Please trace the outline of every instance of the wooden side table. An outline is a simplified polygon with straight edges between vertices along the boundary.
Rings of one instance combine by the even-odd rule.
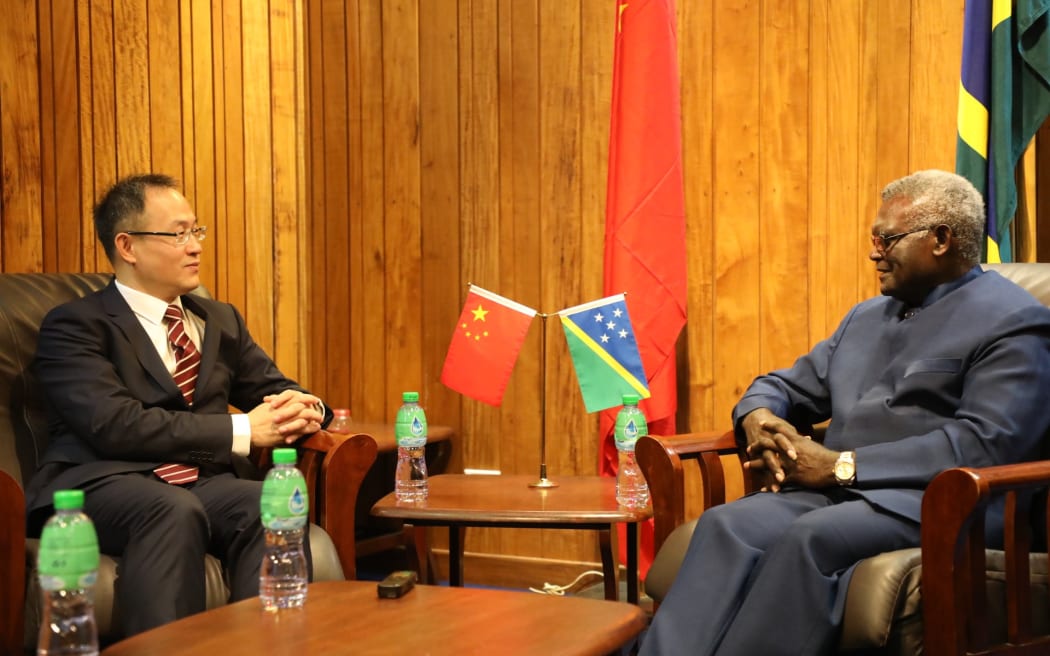
[[[316,481],[316,486],[311,491],[310,520],[325,528],[336,545],[344,572],[348,578],[356,578],[356,558],[397,546],[406,540],[400,529],[358,541],[358,523],[369,518],[368,509],[384,492],[383,486],[387,473],[389,480],[385,489],[392,489],[393,472],[392,467],[388,473],[376,470],[384,466],[385,459],[376,464],[377,454],[392,453],[397,450],[393,424],[352,422],[349,435],[321,431],[305,439],[299,466],[308,480]],[[436,471],[442,471],[446,465],[451,449],[452,428],[431,424],[428,428],[427,462],[432,462]],[[344,473],[339,476],[327,477],[329,469]],[[344,475],[353,469],[354,476]]]
[[[518,656],[545,656],[549,654],[596,656],[612,653],[635,637],[645,626],[645,615],[638,607],[598,600],[533,594],[524,592],[418,585],[400,599],[377,599],[376,582],[353,581],[310,583],[304,608],[272,614],[264,611],[258,598],[251,598],[187,617],[113,644],[102,652],[106,656],[172,656],[215,653],[231,656],[266,654],[420,654],[451,655],[497,653]]]
[[[612,600],[618,599],[617,567],[612,554],[612,528],[619,522],[627,525],[627,595],[629,603],[638,604],[638,523],[652,516],[651,508],[631,509],[620,506],[615,499],[615,479],[595,476],[557,477],[558,488],[535,488],[529,486],[536,478],[524,475],[476,475],[444,474],[430,477],[428,499],[418,503],[399,503],[393,492],[382,498],[372,508],[372,515],[397,518],[416,526],[447,526],[449,530],[449,577],[451,586],[463,586],[463,554],[465,527],[542,528],[588,530],[597,530],[603,567],[605,598]],[[425,549],[425,539],[415,541],[417,549]],[[420,552],[420,563],[425,562],[426,554]]]

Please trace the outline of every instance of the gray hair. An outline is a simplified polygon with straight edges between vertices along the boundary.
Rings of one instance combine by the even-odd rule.
[[[889,183],[880,194],[884,203],[897,198],[907,198],[911,203],[905,219],[907,229],[945,225],[951,229],[959,257],[973,266],[980,262],[985,231],[985,207],[983,197],[970,181],[954,173],[931,169],[916,172]]]

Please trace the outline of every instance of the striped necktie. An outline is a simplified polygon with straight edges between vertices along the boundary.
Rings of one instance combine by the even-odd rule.
[[[176,359],[176,363],[173,378],[188,406],[192,406],[195,386],[200,364],[200,354],[184,329],[182,310],[174,303],[167,307],[164,318],[168,325],[167,335]],[[185,484],[197,480],[199,473],[198,467],[175,463],[169,463],[160,466],[153,470],[158,477],[171,484]]]

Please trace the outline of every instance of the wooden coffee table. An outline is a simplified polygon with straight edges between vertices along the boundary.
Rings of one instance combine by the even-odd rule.
[[[615,496],[615,480],[607,477],[591,476],[569,476],[557,478],[558,488],[535,488],[528,485],[538,479],[524,475],[474,475],[447,474],[430,477],[428,499],[419,503],[399,503],[392,492],[373,505],[372,514],[382,517],[399,518],[414,526],[449,526],[449,581],[452,586],[463,586],[463,558],[465,527],[541,528],[593,530],[598,533],[603,568],[605,597],[610,600],[618,599],[617,566],[613,559],[611,530],[619,522],[627,525],[627,596],[630,603],[638,603],[638,543],[637,524],[652,516],[652,508],[630,509],[618,505]],[[426,557],[424,537],[415,543],[421,563]]]
[[[594,655],[610,653],[635,637],[645,626],[644,614],[637,606],[592,599],[554,596],[520,592],[418,585],[401,599],[378,599],[375,581],[318,582],[310,585],[305,607],[299,610],[270,613],[263,610],[257,597],[187,617],[112,645],[102,652],[107,656],[217,654],[227,656],[269,654],[435,654]]]

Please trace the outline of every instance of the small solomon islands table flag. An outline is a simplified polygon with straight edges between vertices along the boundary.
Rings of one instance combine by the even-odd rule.
[[[441,382],[450,388],[476,400],[495,406],[500,405],[507,384],[531,323],[537,312],[533,309],[474,285],[470,285],[465,304],[452,337],[441,375]]]
[[[563,310],[559,312],[587,412],[594,412],[620,405],[624,393],[638,394],[642,398],[649,398],[650,394],[635,335],[631,325],[624,294],[622,293]]]

